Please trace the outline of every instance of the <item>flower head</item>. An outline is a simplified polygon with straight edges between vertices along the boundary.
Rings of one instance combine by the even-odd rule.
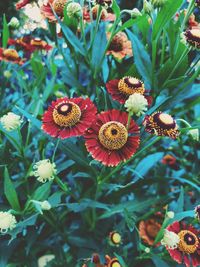
[[[160,112],[156,112],[151,115],[146,116],[143,122],[143,124],[145,127],[145,131],[147,131],[149,133],[154,134],[160,136],[167,136],[173,139],[175,139],[177,138],[179,134],[178,127],[176,122],[171,115],[165,113],[158,111]]]
[[[17,2],[16,5],[16,9],[18,10],[24,7],[32,1],[30,0],[21,0]]]
[[[162,240],[161,239],[161,244],[165,246],[170,249],[174,249],[177,248],[178,244],[180,240],[179,236],[176,233],[168,231],[169,230],[165,229],[164,234],[164,236]]]
[[[5,70],[3,73],[4,77],[8,79],[12,76],[12,74],[9,70]]]
[[[2,212],[1,210],[0,215],[0,231],[1,233],[5,233],[9,230],[11,230],[15,228],[16,226],[16,219],[13,215],[8,212]]]
[[[97,4],[101,5],[107,8],[112,6],[113,0],[97,0],[95,1],[96,3]]]
[[[115,14],[111,13],[106,10],[106,8],[102,7],[101,9],[100,20],[103,21],[114,21],[116,18]],[[91,19],[89,7],[84,7],[83,10],[83,17],[84,21],[89,22],[91,22]],[[100,5],[96,4],[98,5],[93,6],[91,10],[92,15],[92,19],[95,20],[97,19],[98,13],[100,6]]]
[[[173,156],[169,154],[168,154],[164,156],[161,161],[162,163],[170,166],[174,166],[176,163],[176,158]]]
[[[95,106],[92,101],[88,98],[84,99],[80,97],[81,98],[69,98],[65,97],[57,100],[53,102],[46,112],[44,113],[43,118],[43,123],[42,128],[45,132],[54,137],[67,138],[73,136],[79,136],[83,134],[90,126],[95,118],[96,113],[97,111]]]
[[[112,54],[114,57],[120,60],[124,58],[126,56],[133,56],[132,49],[131,41],[128,40],[127,35],[123,32],[118,32],[112,39],[108,49],[107,52],[108,55]],[[110,37],[110,33],[107,34],[108,40]]]
[[[187,29],[181,36],[182,37],[184,42],[190,46],[197,49],[200,49],[200,26],[196,26],[198,27],[192,27],[191,29]]]
[[[114,231],[110,233],[109,236],[109,240],[111,245],[119,246],[120,245],[122,240],[121,236],[118,232]]]
[[[156,8],[158,7],[162,7],[166,2],[168,0],[151,0],[152,5]]]
[[[10,28],[15,28],[15,29],[19,28],[20,24],[19,20],[15,17],[12,17],[9,23],[8,22],[8,26],[12,27]]]
[[[192,138],[193,140],[198,141],[199,141],[199,129],[192,129],[188,131],[188,133]]]
[[[166,214],[168,218],[173,219],[175,215],[173,211],[168,211]]]
[[[38,178],[37,179],[39,182],[46,183],[44,182],[49,181],[53,180],[57,172],[55,163],[51,163],[49,159],[44,159],[46,160],[42,160],[34,164],[33,168],[34,170],[34,176]]]
[[[200,231],[196,229],[191,225],[186,225],[184,222],[180,223],[176,221],[171,225],[168,226],[166,230],[166,236],[164,236],[162,243],[165,245],[170,255],[174,260],[180,264],[183,263],[188,267],[192,266],[196,267],[200,265],[200,239],[199,237]]]
[[[42,15],[50,21],[52,21],[56,22],[57,20],[55,16],[54,15],[53,11],[57,14],[56,15],[62,18],[64,15],[64,9],[67,3],[67,0],[48,0],[47,3],[44,3],[41,8],[41,11]],[[52,11],[52,7],[53,9]]]
[[[147,109],[148,104],[147,99],[142,95],[137,93],[133,93],[135,94],[130,95],[128,99],[127,101],[126,99],[125,105],[124,105],[129,113],[134,114],[137,116],[140,116],[144,114]]]
[[[200,222],[200,205],[199,205],[195,207],[195,216]]]
[[[46,200],[43,201],[31,200],[32,203],[34,203],[36,208],[39,209],[39,210],[42,214],[42,210],[50,210],[51,208],[51,204]]]
[[[145,221],[143,220],[139,222],[139,234],[142,240],[147,244],[151,246],[153,245],[156,237],[161,228],[161,225],[156,219],[152,218]]]
[[[132,120],[130,121],[130,125],[129,129],[126,128],[128,119],[128,114],[125,112],[121,112],[115,109],[103,112],[97,115],[96,120],[92,123],[91,127],[87,130],[84,136],[86,141],[85,144],[87,149],[91,154],[93,158],[101,162],[105,165],[110,166],[116,166],[121,162],[125,161],[131,157],[136,151],[139,145],[140,141],[139,133],[139,129],[136,123]]]
[[[0,49],[0,62],[1,60],[14,63],[21,65],[23,64],[25,60],[20,57],[18,53],[15,49],[5,48],[7,49],[1,48]]]
[[[142,81],[134,77],[128,76],[126,76],[120,79],[110,80],[110,81],[106,83],[106,88],[109,93],[112,97],[112,98],[122,104],[124,104],[128,98],[132,95],[136,93],[139,94],[144,95],[148,103],[148,105],[151,105],[152,100],[150,96],[147,95],[147,89],[146,91]]]
[[[69,18],[73,18],[75,17],[80,18],[82,14],[82,8],[80,4],[75,2],[71,2],[73,3],[69,3],[66,8],[67,14],[67,15]]]
[[[3,127],[6,131],[12,131],[17,129],[21,125],[22,121],[21,117],[12,112],[10,112],[8,113],[2,117],[1,116],[0,121]]]

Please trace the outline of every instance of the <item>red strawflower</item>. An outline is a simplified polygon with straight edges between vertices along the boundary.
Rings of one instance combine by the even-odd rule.
[[[126,112],[122,112],[118,110],[112,110],[102,112],[96,116],[96,120],[92,124],[90,128],[85,132],[86,146],[87,150],[91,153],[92,157],[97,160],[108,166],[117,166],[120,162],[125,161],[131,157],[136,151],[139,145],[140,141],[139,132],[139,128],[137,124],[131,119],[129,129],[126,128],[128,119],[128,115]]]
[[[124,104],[131,94],[138,93],[144,95],[147,100],[149,105],[151,105],[152,101],[152,100],[151,96],[148,96],[148,92],[149,91],[145,90],[144,85],[142,81],[136,78],[128,76],[126,76],[121,79],[117,79],[111,80],[110,81],[106,83],[106,86],[107,90],[114,100],[118,101],[120,104]]]
[[[55,16],[54,15],[53,11],[54,10],[58,17],[62,18],[64,15],[64,9],[67,2],[67,0],[48,0],[48,2],[41,7],[41,11],[42,15],[50,21],[52,22],[56,22],[57,20]],[[53,8],[53,10],[51,9]]]
[[[15,49],[13,49],[7,48],[9,49],[0,48],[0,61],[5,61],[15,63],[21,65],[26,61],[20,57],[18,53]]]
[[[176,221],[173,224],[168,226],[167,229],[168,231],[173,232],[179,236],[179,242],[176,249],[169,249],[167,246],[166,248],[173,259],[180,264],[184,264],[188,267],[192,266],[195,267],[200,266],[200,241],[199,234],[200,236],[200,231],[196,229],[191,225],[186,225],[184,222],[180,223]]]
[[[145,127],[145,131],[146,131],[151,134],[154,134],[160,136],[167,136],[173,139],[175,139],[177,138],[179,134],[178,127],[175,120],[173,119],[171,115],[165,113],[158,111],[160,112],[156,112],[149,116],[150,115],[145,116],[145,118],[143,122],[143,124]]]
[[[18,10],[24,7],[32,1],[30,0],[20,0],[20,1],[16,3],[16,9]]]
[[[80,97],[78,98],[70,98],[64,97],[52,102],[48,109],[44,114],[42,120],[43,120],[42,129],[51,136],[63,139],[73,136],[79,136],[83,134],[90,126],[94,120],[96,115],[97,110],[95,106],[92,101],[88,98],[84,99]]]

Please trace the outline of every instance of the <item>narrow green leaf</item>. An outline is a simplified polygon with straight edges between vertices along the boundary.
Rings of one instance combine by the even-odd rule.
[[[7,199],[9,203],[13,209],[18,211],[20,210],[20,206],[17,194],[13,183],[10,178],[9,173],[7,168],[5,168],[4,171],[4,192]]]
[[[3,25],[2,40],[2,44],[3,48],[6,48],[7,46],[8,41],[9,37],[9,29],[6,18],[5,13],[3,16]]]
[[[48,182],[44,184],[36,189],[37,190],[33,193],[32,198],[32,199],[40,201],[42,200],[46,200],[49,196],[51,187],[51,182]]]

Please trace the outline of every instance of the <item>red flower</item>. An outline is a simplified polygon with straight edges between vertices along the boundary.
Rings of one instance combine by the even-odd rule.
[[[16,9],[18,10],[24,7],[32,1],[28,0],[20,0],[20,1],[16,3]]]
[[[139,145],[140,141],[139,132],[139,128],[136,123],[132,119],[130,122],[130,126],[128,130],[126,128],[128,117],[127,113],[116,110],[115,109],[104,112],[98,113],[96,120],[92,124],[90,128],[85,132],[86,146],[87,150],[91,153],[92,157],[97,160],[108,166],[117,166],[120,162],[125,161],[131,157],[136,151]]]
[[[131,41],[128,40],[127,35],[123,32],[118,32],[112,39],[112,40],[107,51],[108,56],[109,55],[111,54],[116,58],[120,60],[122,59],[126,56],[131,56],[133,55],[132,50],[132,46]],[[107,34],[107,38],[110,39],[110,37],[111,33],[109,31]]]
[[[0,48],[0,61],[5,61],[15,63],[21,65],[26,61],[20,57],[15,49],[8,49]]]
[[[36,50],[44,50],[48,51],[53,48],[51,47],[53,46],[48,45],[47,42],[44,41],[39,38],[33,38],[32,40],[30,36],[24,36],[15,40],[11,39],[9,39],[8,43],[9,45],[13,45],[21,47],[25,50],[31,52],[35,51]]]
[[[193,27],[190,29],[186,29],[185,33],[184,31],[185,38],[188,44],[193,47],[199,49],[200,49],[200,26],[198,25],[197,27]]]
[[[171,155],[168,154],[164,156],[161,161],[162,163],[167,165],[172,166],[175,164],[176,164],[176,158]]]
[[[145,131],[147,131],[149,133],[154,134],[160,136],[167,136],[173,139],[175,139],[177,138],[179,134],[178,127],[175,120],[173,119],[171,115],[165,113],[158,111],[160,112],[156,112],[149,116],[149,115],[146,116],[143,122],[143,124],[145,127]]]
[[[83,134],[90,126],[94,119],[97,111],[95,106],[92,101],[88,98],[85,99],[81,98],[70,98],[64,97],[52,102],[51,106],[49,106],[48,110],[44,113],[43,118],[43,122],[42,129],[51,136],[64,139],[73,136],[79,136]]]
[[[176,221],[171,225],[167,227],[167,230],[173,232],[179,236],[179,242],[177,248],[173,249],[168,249],[170,248],[166,247],[170,255],[174,260],[180,264],[182,263],[186,265],[186,267],[190,267],[191,266],[195,267],[200,266],[200,239],[199,237],[200,231],[196,229],[191,225],[187,225],[184,223],[180,223]]]
[[[107,90],[114,100],[118,101],[120,104],[124,104],[129,97],[131,95],[135,93],[139,93],[143,95],[144,95],[147,100],[149,105],[151,105],[152,101],[152,100],[151,96],[147,96],[148,92],[149,91],[145,90],[143,82],[136,78],[128,76],[126,76],[121,79],[110,80],[110,81],[106,83],[106,86]]]
[[[139,222],[139,234],[142,240],[146,243],[151,246],[153,245],[156,237],[161,228],[161,224],[156,220],[152,218],[152,219],[145,220],[145,221],[143,220]]]
[[[62,18],[64,15],[64,8],[67,2],[67,0],[48,0],[48,2],[41,7],[41,12],[45,18],[52,22],[56,22],[57,20],[55,16],[54,15],[53,11],[54,9],[54,11],[58,16]],[[53,9],[52,11],[52,7]]]
[[[100,19],[103,21],[114,21],[116,18],[115,14],[110,13],[104,8],[102,8]],[[84,7],[83,10],[83,19],[88,22],[91,22],[90,11],[88,8],[89,7]],[[99,7],[99,5],[95,5],[91,10],[93,20],[96,20],[97,18],[98,11]]]

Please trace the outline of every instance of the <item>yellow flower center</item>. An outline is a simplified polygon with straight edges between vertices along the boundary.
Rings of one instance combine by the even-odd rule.
[[[144,85],[139,79],[132,77],[126,76],[119,80],[118,87],[119,91],[124,94],[128,96],[129,96],[135,93],[144,94],[145,90]]]
[[[200,39],[200,29],[196,28],[195,29],[191,29],[190,32],[192,36]]]
[[[186,230],[183,230],[179,232],[178,235],[180,239],[178,246],[179,250],[185,253],[189,254],[194,253],[197,249],[199,242],[198,238],[195,234],[190,231]]]
[[[110,150],[117,150],[121,148],[126,144],[128,137],[128,132],[124,125],[121,123],[114,121],[110,121],[101,126],[100,130],[99,131],[99,135],[98,135],[100,143],[106,148]]]
[[[81,116],[81,111],[79,107],[79,106],[72,102],[67,102],[63,101],[56,106],[53,111],[53,119],[56,124],[62,127],[69,127],[73,126],[80,120]]]
[[[53,4],[53,8],[56,14],[60,16],[63,16],[64,9],[66,4],[67,0],[54,0]]]
[[[19,56],[16,50],[14,49],[5,49],[3,52],[3,56],[7,59],[13,60],[17,60],[19,57]]]
[[[119,244],[121,241],[121,235],[119,233],[115,232],[111,233],[111,237],[110,235],[111,241],[115,244]]]
[[[108,266],[109,267],[121,267],[120,263],[119,262],[115,257],[114,259],[112,259]]]

